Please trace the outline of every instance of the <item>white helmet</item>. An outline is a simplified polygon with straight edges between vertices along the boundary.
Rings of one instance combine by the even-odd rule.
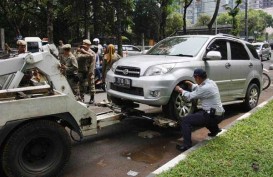
[[[93,42],[97,42],[100,43],[100,40],[98,38],[94,38],[93,41]]]

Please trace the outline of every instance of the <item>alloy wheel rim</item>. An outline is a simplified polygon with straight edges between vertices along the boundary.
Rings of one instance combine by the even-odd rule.
[[[250,94],[250,98],[249,102],[251,106],[251,107],[255,107],[257,103],[258,99],[258,93],[257,89],[253,88],[252,90],[251,88]]]
[[[178,113],[179,117],[183,117],[189,114],[192,107],[192,102],[187,101],[182,94],[179,94],[176,100],[175,107],[176,105],[176,109]]]

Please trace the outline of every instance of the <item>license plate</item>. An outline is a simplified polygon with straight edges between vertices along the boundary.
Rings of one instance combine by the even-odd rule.
[[[115,79],[115,83],[114,84],[121,87],[130,88],[131,86],[131,79],[123,78],[116,77]]]

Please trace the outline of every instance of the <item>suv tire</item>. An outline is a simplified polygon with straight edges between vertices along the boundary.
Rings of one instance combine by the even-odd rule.
[[[252,109],[257,106],[260,93],[260,90],[258,86],[256,85],[258,84],[251,83],[248,87],[246,94],[245,99],[244,105],[247,111],[248,111]]]
[[[194,112],[196,108],[197,102],[196,100],[192,101],[187,101],[181,94],[174,90],[169,101],[167,105],[163,105],[162,107],[162,111],[163,111],[165,115],[171,119],[176,120],[180,120],[185,116]],[[188,87],[183,84],[179,86],[185,90],[189,90]]]

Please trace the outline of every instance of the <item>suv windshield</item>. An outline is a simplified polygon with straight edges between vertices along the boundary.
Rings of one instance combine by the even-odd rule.
[[[146,53],[149,55],[162,55],[181,56],[192,56],[190,57],[197,55],[197,54],[204,45],[204,44],[208,39],[208,37],[202,37],[198,36],[194,37],[190,36],[192,37],[176,37],[168,38],[164,40],[159,43],[153,48]]]

